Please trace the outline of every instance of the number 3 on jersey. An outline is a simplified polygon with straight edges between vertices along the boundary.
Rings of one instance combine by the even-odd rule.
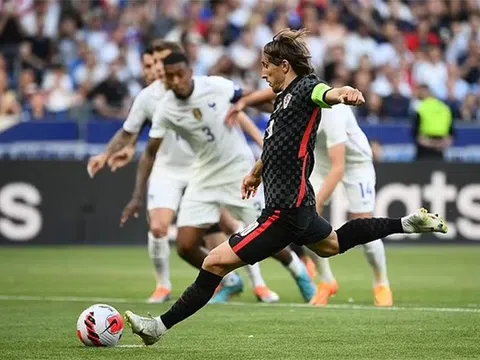
[[[215,140],[215,136],[214,135],[211,131],[211,130],[208,126],[204,126],[203,128],[202,126],[202,131],[204,132],[207,137],[207,141],[209,142],[213,142]]]

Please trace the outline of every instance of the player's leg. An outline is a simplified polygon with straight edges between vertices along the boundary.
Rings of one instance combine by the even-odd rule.
[[[375,240],[383,238],[393,234],[402,233],[408,234],[437,232],[442,233],[447,233],[448,228],[444,220],[436,214],[432,214],[422,208],[413,213],[401,218],[366,218],[350,220],[337,230],[331,230],[329,235],[325,235],[327,227],[330,226],[326,220],[319,216],[317,220],[305,234],[303,240],[308,247],[318,255],[322,257],[328,257],[343,253],[356,246],[365,244]]]
[[[228,301],[232,296],[240,294],[243,290],[243,282],[239,275],[235,272],[231,272],[222,279],[221,284],[216,288],[215,294],[222,294],[219,296],[214,296],[211,301],[213,303],[219,303]],[[206,232],[203,238],[204,239],[206,248],[210,251],[229,239],[221,229],[220,224],[217,223],[209,227]]]
[[[375,170],[372,163],[368,163],[363,166],[359,166],[350,168],[346,171],[343,182],[349,204],[350,219],[367,218],[372,218],[375,205],[375,187],[376,179]],[[393,295],[389,285],[386,262],[385,249],[382,240],[379,239],[363,245],[365,257],[372,268],[374,276],[374,303],[378,306],[393,306]]]
[[[318,270],[320,280],[318,284],[317,283],[316,294],[310,303],[317,306],[327,306],[329,298],[337,293],[339,288],[338,283],[335,278],[333,273],[329,259],[320,257],[312,251],[307,248],[306,252],[315,264]],[[315,166],[310,179],[312,186],[317,191],[322,188],[325,177],[329,174],[324,172],[320,166]],[[330,199],[326,202],[329,203]],[[319,215],[323,215],[320,212]]]
[[[154,266],[157,282],[155,290],[148,300],[149,303],[160,303],[169,299],[171,291],[170,270],[170,251],[168,231],[179,205],[183,191],[186,185],[185,182],[170,176],[168,171],[156,169],[152,174],[149,181],[148,198],[147,204],[149,225],[148,242],[148,246],[149,254]]]
[[[259,262],[254,264],[245,266],[245,269],[252,284],[254,294],[258,300],[267,303],[271,303],[279,301],[279,297],[278,294],[268,288],[262,275]],[[219,224],[224,233],[229,235],[240,232],[245,228],[245,224],[242,221],[235,219],[227,209],[223,208],[221,212],[221,216]],[[262,206],[258,203],[258,210],[260,215]]]
[[[307,253],[308,249],[303,246],[300,246],[296,244],[292,243],[291,245],[290,243],[290,248],[295,252],[300,259],[305,265],[307,269],[307,271],[312,281],[314,281],[317,275],[317,266],[318,266],[315,262],[315,260],[311,255]]]
[[[182,295],[165,314],[153,318],[141,317],[129,311],[124,314],[134,333],[140,336],[146,345],[151,345],[158,341],[165,333],[175,325],[192,315],[206,305],[224,276],[229,272],[249,263],[251,264],[262,260],[286,246],[293,235],[289,234],[287,228],[281,224],[279,211],[271,209],[263,212],[258,221],[245,229],[241,233],[233,235],[229,240],[211,251],[207,257],[194,283],[186,289]]]
[[[313,282],[308,273],[307,269],[305,265],[300,259],[297,255],[290,247],[286,247],[277,253],[272,256],[277,260],[289,271],[296,283],[304,300],[308,302],[313,298],[316,292],[315,286]]]
[[[180,257],[199,270],[210,250],[202,245],[204,237],[211,225],[219,222],[220,216],[220,208],[216,202],[209,201],[211,195],[208,190],[196,189],[190,187],[185,194],[179,212],[177,223],[178,228],[177,243],[177,251]],[[243,282],[240,276],[235,273],[230,273],[224,280],[222,284],[223,296],[227,298],[240,293],[243,291]],[[203,196],[203,199],[199,199],[198,196]]]

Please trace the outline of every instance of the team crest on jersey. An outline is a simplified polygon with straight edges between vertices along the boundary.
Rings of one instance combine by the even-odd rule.
[[[283,109],[286,109],[288,106],[292,98],[292,96],[290,93],[286,95],[283,100]]]
[[[194,109],[193,110],[193,114],[195,118],[196,119],[200,121],[201,119],[202,121],[202,113],[200,109],[196,108]]]

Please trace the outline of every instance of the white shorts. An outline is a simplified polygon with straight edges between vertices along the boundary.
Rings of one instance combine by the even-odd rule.
[[[219,222],[221,208],[227,208],[233,217],[247,224],[256,220],[263,209],[263,191],[258,191],[254,199],[244,200],[241,197],[241,182],[232,183],[213,187],[202,187],[194,184],[190,184],[186,191],[181,204],[177,220],[177,226],[182,227],[187,226],[204,228]]]
[[[375,192],[376,176],[374,167],[372,163],[367,163],[364,165],[357,165],[346,168],[342,183],[349,204],[348,211],[353,214],[373,212],[375,207]],[[327,174],[314,169],[310,178],[310,181],[316,193],[320,189]]]
[[[163,167],[154,167],[150,176],[148,185],[147,210],[149,211],[154,209],[165,208],[170,209],[177,212],[183,195],[188,183],[188,176],[182,172]]]

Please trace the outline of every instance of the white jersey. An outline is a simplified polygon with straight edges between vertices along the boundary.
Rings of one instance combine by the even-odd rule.
[[[331,166],[328,154],[328,149],[338,144],[344,143],[346,147],[345,165],[347,169],[352,166],[367,164],[372,162],[372,151],[370,145],[366,136],[359,126],[353,112],[349,106],[342,104],[338,104],[329,109],[322,109],[321,122],[317,134],[317,141],[315,151],[315,167],[323,173],[329,172]]]
[[[123,129],[130,133],[140,133],[146,120],[151,122],[157,106],[161,101],[167,92],[163,84],[159,79],[141,90],[135,99],[127,118],[123,125]],[[194,155],[189,145],[179,136],[173,131],[168,131],[165,135],[164,141],[165,145],[158,152],[156,157],[155,166],[160,166],[170,168],[174,168],[177,172],[179,168],[187,168],[193,163]],[[163,111],[160,107],[159,111]]]
[[[215,186],[239,181],[250,169],[254,161],[253,154],[246,141],[245,137],[239,129],[229,129],[224,123],[226,115],[232,104],[241,94],[232,81],[217,76],[203,77],[194,76],[194,93],[187,99],[178,99],[172,91],[168,91],[157,108],[153,120],[150,137],[155,138],[164,138],[168,130],[173,130],[182,136],[189,144],[196,155],[193,167],[192,181],[205,187]],[[161,147],[168,147],[166,143]]]

